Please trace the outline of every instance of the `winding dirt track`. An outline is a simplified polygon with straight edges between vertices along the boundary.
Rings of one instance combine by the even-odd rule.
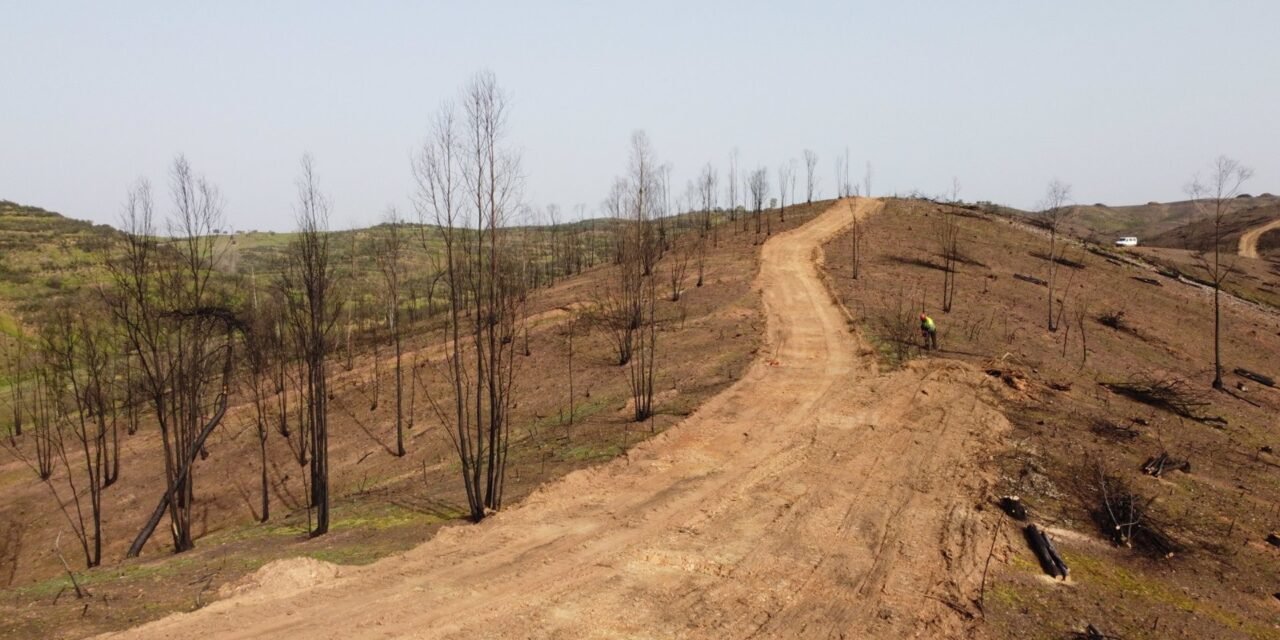
[[[1240,237],[1238,245],[1238,254],[1243,257],[1252,258],[1259,258],[1257,247],[1258,242],[1262,235],[1269,231],[1276,229],[1280,229],[1280,217],[1266,223],[1247,230]]]
[[[1007,422],[992,408],[985,375],[968,366],[924,360],[892,374],[877,375],[867,352],[820,279],[820,245],[850,221],[843,201],[813,221],[765,243],[759,281],[768,317],[769,349],[739,381],[681,424],[633,449],[627,457],[565,477],[478,526],[455,526],[406,554],[318,581],[306,561],[275,563],[258,572],[262,583],[193,613],[177,614],[115,636],[122,638],[576,638],[973,637],[982,635],[976,601],[996,522],[994,509],[977,510],[989,478],[982,469]],[[879,201],[857,200],[859,216],[880,209]]]

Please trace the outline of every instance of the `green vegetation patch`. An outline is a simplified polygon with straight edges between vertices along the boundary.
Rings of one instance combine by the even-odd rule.
[[[620,443],[589,442],[572,447],[560,453],[559,458],[564,461],[585,461],[614,458],[624,451]]]
[[[1125,568],[1113,561],[1073,552],[1063,551],[1063,558],[1073,571],[1073,578],[1080,583],[1099,589],[1120,600],[1137,598],[1212,620],[1227,628],[1240,630],[1253,638],[1275,638],[1280,637],[1275,628],[1242,618],[1233,612],[1225,610],[1212,601],[1205,599],[1198,599],[1154,576],[1145,575]]]
[[[203,561],[203,559],[192,555],[156,559],[150,562],[134,564],[125,564],[76,572],[76,579],[81,586],[92,591],[94,586],[105,585],[143,580],[157,580],[177,574]],[[18,596],[34,598],[53,597],[60,591],[74,589],[70,578],[64,575],[28,585],[9,589],[8,593]]]

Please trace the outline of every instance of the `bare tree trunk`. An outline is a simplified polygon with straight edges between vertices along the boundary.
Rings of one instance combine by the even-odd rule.
[[[310,505],[317,511],[310,537],[326,534],[329,528],[328,461],[328,383],[326,363],[331,349],[330,337],[339,309],[335,294],[337,275],[332,262],[329,247],[330,236],[327,229],[329,210],[328,200],[319,190],[312,158],[308,155],[302,159],[302,174],[298,181],[298,197],[297,216],[299,232],[288,253],[289,261],[281,279],[281,289],[296,293],[286,297],[289,319],[305,373],[300,403],[304,409],[302,424],[310,450]]]
[[[568,421],[569,425],[573,425],[575,420],[575,400],[573,360],[574,354],[574,335],[576,328],[576,318],[571,318],[567,324],[567,334],[568,356],[567,360],[568,378],[568,392],[569,408]]]
[[[949,312],[953,309],[957,268],[960,250],[959,246],[960,236],[959,216],[952,210],[941,211],[936,219],[935,235],[943,262],[943,269],[944,281],[942,301],[942,311]]]
[[[858,279],[860,275],[860,266],[863,252],[866,242],[866,232],[863,222],[857,213],[853,202],[849,202],[848,205],[851,215],[851,267],[853,279]]]
[[[1056,291],[1056,277],[1058,264],[1061,259],[1058,238],[1059,233],[1063,231],[1063,226],[1075,212],[1074,207],[1069,206],[1071,187],[1055,179],[1049,185],[1041,207],[1041,212],[1050,236],[1048,260],[1047,297],[1047,329],[1052,332],[1057,330],[1057,315],[1054,310]]]
[[[812,203],[817,184],[817,180],[816,171],[818,159],[817,154],[811,150],[807,149],[803,153],[806,170],[806,201],[809,205]]]
[[[161,434],[168,509],[175,552],[192,549],[192,510],[194,502],[194,475],[188,467],[180,477],[183,461],[205,453],[205,440],[199,438],[204,407],[214,389],[225,389],[227,370],[217,368],[219,352],[230,353],[230,343],[218,337],[220,328],[229,332],[236,322],[227,309],[227,293],[209,284],[226,248],[219,245],[216,230],[223,228],[221,196],[213,185],[195,175],[189,163],[180,155],[173,164],[170,183],[175,212],[166,235],[171,239],[163,250],[158,240],[160,233],[153,223],[150,185],[142,180],[131,190],[126,208],[123,250],[110,254],[106,260],[112,286],[103,291],[115,320],[124,328],[128,350],[137,355],[140,385],[150,400]]]
[[[459,132],[452,109],[442,107],[433,132],[413,164],[418,186],[417,204],[420,220],[432,220],[445,248],[445,284],[449,292],[448,331],[452,338],[442,371],[451,387],[447,404],[427,393],[434,412],[446,426],[458,457],[471,517],[475,522],[502,505],[509,440],[509,413],[514,401],[514,344],[524,322],[523,306],[528,278],[522,276],[509,243],[508,219],[518,202],[519,170],[517,158],[502,147],[505,133],[506,102],[491,73],[478,74],[463,93],[467,127]]]
[[[404,416],[402,354],[402,332],[399,320],[400,291],[404,276],[403,258],[405,250],[401,229],[403,222],[397,212],[392,208],[382,226],[381,235],[375,248],[375,255],[383,280],[386,302],[388,306],[387,321],[393,342],[395,361],[395,411],[396,453],[397,457],[403,457],[406,453],[404,445]]]
[[[656,363],[656,283],[650,277],[644,287],[644,316],[639,334],[640,338],[635,356],[629,364],[630,381],[634,407],[634,418],[636,422],[642,422],[653,415],[654,382]]]
[[[126,554],[127,558],[136,558],[176,496],[180,495],[180,486],[188,476],[198,454],[199,448],[218,425],[225,414],[227,400],[225,395],[221,395],[217,402],[217,409],[214,415],[199,433],[196,439],[197,446],[190,449],[188,456],[180,465],[175,476],[175,480],[162,496],[159,503],[135,538]]]
[[[1223,389],[1221,346],[1221,318],[1220,295],[1222,287],[1234,273],[1236,266],[1234,260],[1222,260],[1222,245],[1223,226],[1228,216],[1233,212],[1243,184],[1252,176],[1252,170],[1225,156],[1220,156],[1213,162],[1209,183],[1202,183],[1198,176],[1187,188],[1194,207],[1201,215],[1207,217],[1213,226],[1212,262],[1207,257],[1206,248],[1200,247],[1197,258],[1207,273],[1214,289],[1214,378],[1212,384],[1213,389]]]

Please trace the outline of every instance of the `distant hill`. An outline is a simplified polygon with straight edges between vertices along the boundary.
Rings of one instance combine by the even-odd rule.
[[[1280,217],[1280,198],[1272,197],[1259,197],[1237,200],[1235,209],[1224,222],[1221,240],[1224,250],[1235,252],[1241,235],[1250,228],[1259,226]],[[1175,248],[1206,249],[1211,247],[1213,240],[1213,226],[1210,220],[1199,217],[1189,223],[1167,231],[1152,235],[1145,243],[1152,246]]]
[[[88,285],[106,281],[106,259],[123,235],[113,227],[77,220],[37,207],[0,200],[0,291],[0,334],[16,335],[22,325],[30,326],[43,307]],[[283,266],[294,232],[251,232],[220,234],[218,271],[231,278],[246,276],[245,286],[273,286]],[[334,231],[330,237],[330,248],[339,269],[340,286],[350,288],[348,302],[376,316],[381,279],[372,246],[383,225],[367,228]],[[570,241],[586,247],[593,260],[607,253],[613,220],[597,219],[562,223],[554,227],[536,225],[515,227],[514,241],[533,256],[533,268],[545,267],[558,254],[553,245],[563,247]],[[442,246],[434,229],[408,222],[403,230],[407,275],[404,285],[409,307],[428,305],[424,296],[441,296],[435,285]],[[675,217],[667,223],[676,226],[693,224],[690,219]]]
[[[1197,210],[1191,200],[1166,203],[1151,202],[1143,205],[1111,206],[1100,204],[1079,206],[1068,231],[1082,238],[1105,243],[1119,236],[1138,236],[1142,245],[1172,248],[1205,248],[1212,242],[1212,226]],[[1234,201],[1235,211],[1229,216],[1222,238],[1223,246],[1234,248],[1241,234],[1248,229],[1280,216],[1280,198],[1267,194],[1255,197],[1242,196]]]
[[[101,254],[112,245],[120,233],[111,227],[74,219],[36,207],[0,200],[0,255],[5,256],[0,262],[0,333],[13,334],[17,329],[16,318],[33,310],[42,303],[99,276],[101,272]]]

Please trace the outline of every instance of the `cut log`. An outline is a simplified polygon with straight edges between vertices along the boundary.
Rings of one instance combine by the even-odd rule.
[[[1014,273],[1014,277],[1017,279],[1042,286],[1048,286],[1047,281],[1041,279],[1036,277],[1017,273]]]
[[[1011,517],[1019,521],[1025,521],[1027,517],[1026,509],[1018,496],[1003,496],[1000,500],[1000,506],[1003,511]]]
[[[1043,539],[1045,547],[1059,574],[1065,580],[1069,575],[1069,569],[1059,554],[1052,541],[1044,530],[1040,530],[1040,535]]]
[[[1239,376],[1269,387],[1275,387],[1276,385],[1274,378],[1242,368],[1234,368],[1234,373]]]
[[[1069,570],[1046,533],[1034,524],[1028,524],[1024,530],[1027,540],[1045,572],[1052,577],[1066,579],[1069,574]]]

